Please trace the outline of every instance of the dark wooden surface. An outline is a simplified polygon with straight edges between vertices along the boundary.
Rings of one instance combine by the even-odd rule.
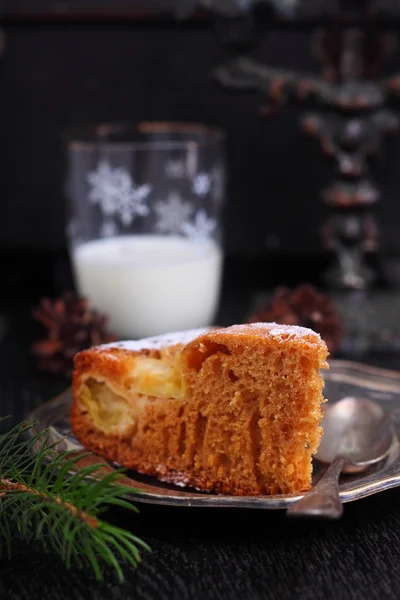
[[[342,521],[333,523],[289,521],[283,512],[232,510],[165,508],[141,505],[139,515],[128,516],[122,511],[111,511],[107,517],[141,536],[152,546],[152,554],[144,553],[140,568],[126,572],[126,583],[119,585],[110,571],[105,570],[105,583],[96,583],[89,571],[66,570],[54,555],[46,555],[39,546],[16,542],[12,561],[2,559],[0,563],[0,600],[25,599],[29,600],[94,599],[148,600],[171,599],[237,600],[262,598],[274,600],[336,598],[340,600],[353,599],[383,599],[400,597],[400,488],[346,506]],[[36,375],[29,358],[28,347],[32,333],[29,326],[28,311],[18,311],[8,319],[8,332],[0,343],[0,414],[13,413],[13,420],[19,420],[30,410],[64,388],[65,381]],[[234,309],[227,304],[220,319],[226,323],[239,318],[245,308],[244,301],[238,301]],[[384,364],[395,366],[397,358]]]

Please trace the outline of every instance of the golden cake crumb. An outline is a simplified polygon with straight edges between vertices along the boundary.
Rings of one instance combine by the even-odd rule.
[[[127,342],[89,349],[76,355],[74,377],[74,399],[72,409],[72,428],[77,438],[90,450],[122,465],[173,483],[226,494],[247,495],[295,493],[307,490],[311,486],[312,458],[318,447],[322,431],[320,425],[323,382],[319,369],[326,368],[327,347],[318,334],[306,328],[264,323],[256,323],[219,329],[199,330],[166,335],[137,342]]]

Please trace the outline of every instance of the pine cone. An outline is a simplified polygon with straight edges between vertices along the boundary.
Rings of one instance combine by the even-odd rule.
[[[32,347],[32,352],[38,359],[38,368],[43,371],[67,376],[71,375],[73,367],[73,358],[77,352],[95,345],[114,341],[116,338],[105,330],[107,318],[103,315],[91,309],[87,300],[76,296],[72,292],[68,292],[53,302],[48,298],[42,298],[39,307],[33,309],[33,317],[48,329],[48,338],[36,342]]]
[[[319,333],[326,343],[331,354],[337,352],[340,348],[342,337],[342,324],[340,316],[334,303],[328,295],[321,293],[313,286],[304,284],[293,290],[282,287],[277,289],[273,295],[272,303],[257,310],[250,318],[249,322],[276,322],[281,324],[296,325],[307,327]]]

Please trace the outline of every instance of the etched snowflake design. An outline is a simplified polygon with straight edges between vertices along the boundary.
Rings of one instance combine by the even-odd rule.
[[[181,232],[187,236],[190,240],[199,241],[210,238],[215,230],[217,225],[215,219],[209,218],[206,213],[203,209],[196,212],[193,222],[186,222],[181,225]]]
[[[147,216],[150,211],[148,207],[144,202],[151,190],[150,185],[144,185],[136,187],[131,193],[121,195],[118,204],[118,214],[122,222],[126,226],[130,226],[136,216]]]
[[[129,226],[137,216],[145,216],[149,214],[149,207],[144,203],[151,190],[149,185],[136,186],[130,175],[126,169],[122,167],[112,168],[107,162],[103,161],[98,166],[96,170],[88,174],[88,181],[91,188],[89,194],[89,200],[94,204],[98,204],[105,216],[109,216],[118,215],[120,219],[125,226]]]
[[[100,228],[100,236],[105,238],[110,237],[116,236],[118,234],[118,230],[117,226],[114,221],[108,220],[103,222]]]
[[[169,160],[166,165],[165,170],[166,175],[171,179],[180,179],[184,177],[186,170],[184,162],[180,160]]]
[[[197,195],[201,197],[205,196],[209,193],[211,186],[211,178],[209,174],[205,173],[199,173],[195,178],[193,184],[193,192]]]
[[[193,209],[190,203],[183,201],[180,195],[176,192],[171,192],[165,201],[159,201],[155,203],[154,209],[157,216],[156,229],[162,233],[179,233],[181,229],[182,223],[186,222],[189,217],[192,213]]]

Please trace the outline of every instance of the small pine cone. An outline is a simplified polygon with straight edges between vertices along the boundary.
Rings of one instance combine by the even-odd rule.
[[[37,365],[40,370],[69,377],[72,373],[74,356],[81,350],[104,343],[115,341],[115,336],[106,331],[106,326],[107,317],[91,309],[87,300],[76,296],[71,292],[66,292],[63,296],[52,302],[49,298],[42,298],[38,307],[33,309],[33,317],[48,329],[48,337],[33,344],[32,351],[38,361]]]
[[[333,354],[340,349],[342,338],[342,321],[334,303],[328,295],[320,293],[314,286],[304,284],[293,290],[281,287],[274,292],[271,303],[259,309],[250,317],[249,322],[275,322],[280,324],[297,325],[309,328],[320,334],[326,343],[330,353]]]

